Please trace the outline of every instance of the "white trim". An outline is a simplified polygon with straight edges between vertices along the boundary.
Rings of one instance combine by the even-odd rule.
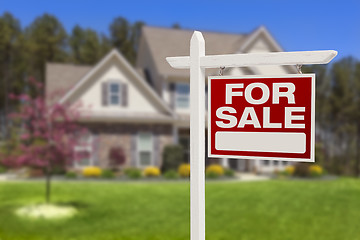
[[[136,164],[138,168],[143,168],[149,166],[153,166],[154,164],[154,137],[152,132],[148,131],[141,131],[136,134]],[[151,142],[150,159],[150,164],[148,165],[141,165],[140,162],[140,154],[139,145],[140,135],[142,134],[149,134],[150,136]]]
[[[89,80],[91,76],[92,76],[113,57],[116,57],[126,68],[135,78],[150,94],[154,99],[162,108],[164,110],[172,115],[175,115],[172,111],[154,91],[146,82],[133,68],[121,54],[115,49],[114,49],[109,53],[97,64],[79,81],[75,84],[75,86],[70,89],[59,101],[60,104],[64,103],[83,85]]]
[[[298,161],[305,162],[315,162],[315,74],[288,74],[284,75],[277,76],[263,75],[239,76],[208,76],[208,106],[211,111],[211,80],[216,79],[224,79],[222,78],[231,79],[245,79],[268,78],[290,78],[294,77],[299,78],[311,77],[311,85],[312,89],[311,96],[311,121],[310,154],[310,158],[295,158],[273,157],[259,157],[249,156],[227,155],[211,154],[211,114],[209,111],[208,118],[208,157],[223,158],[249,159],[270,160],[289,161],[300,162]]]

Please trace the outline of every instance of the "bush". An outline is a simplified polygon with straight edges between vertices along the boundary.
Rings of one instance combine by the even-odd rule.
[[[309,175],[309,168],[310,164],[306,163],[297,163],[295,166],[294,176],[301,177],[308,177]]]
[[[74,171],[68,171],[65,173],[65,177],[71,179],[73,179],[77,177],[77,173]]]
[[[136,168],[128,168],[124,170],[125,175],[130,178],[133,179],[137,179],[141,178],[142,175],[141,170],[140,170]]]
[[[213,164],[209,165],[206,169],[206,176],[212,178],[216,178],[224,175],[224,169],[221,165],[217,164]]]
[[[181,164],[178,169],[178,172],[179,176],[184,177],[189,177],[190,175],[190,164]]]
[[[7,170],[5,167],[0,165],[0,174],[3,173],[5,173]]]
[[[318,177],[322,175],[323,173],[323,169],[320,165],[314,164],[309,167],[309,172],[310,176],[314,177]]]
[[[234,177],[235,175],[235,171],[229,168],[226,168],[224,171],[224,175],[228,177]]]
[[[166,145],[163,152],[163,158],[162,171],[164,172],[170,170],[176,170],[181,163],[184,162],[184,154],[183,147],[180,145]]]
[[[286,176],[290,176],[294,175],[295,169],[295,167],[293,166],[287,166],[284,171],[284,173]]]
[[[178,173],[174,170],[167,170],[169,171],[165,172],[163,176],[167,179],[177,179],[179,177]]]
[[[99,167],[93,166],[89,166],[91,167],[85,167],[82,171],[82,175],[85,177],[100,177],[102,173],[102,171]]]
[[[126,159],[125,154],[122,148],[120,147],[112,147],[109,151],[109,156],[108,154],[109,162],[109,166],[110,164],[111,168],[115,168],[114,169],[123,164],[124,164]]]
[[[150,166],[148,168],[147,166],[144,170],[144,176],[149,177],[159,177],[161,173],[159,168],[158,167]]]
[[[102,172],[101,177],[104,178],[111,179],[115,177],[115,175],[113,171],[109,169],[104,169]]]

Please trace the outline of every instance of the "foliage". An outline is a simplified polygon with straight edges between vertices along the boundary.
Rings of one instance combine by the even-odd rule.
[[[295,164],[294,168],[295,166],[294,176],[301,177],[308,177],[309,175],[309,168],[310,164],[308,163],[303,163],[302,162]]]
[[[178,175],[177,171],[173,170],[169,170],[167,171],[163,174],[164,178],[169,179],[175,179],[179,178],[179,173]]]
[[[0,165],[0,174],[4,173],[8,170],[5,168],[5,166]]]
[[[124,170],[125,175],[130,178],[133,179],[138,179],[142,177],[142,173],[140,169],[134,168],[128,168]]]
[[[216,178],[224,175],[224,169],[221,165],[217,164],[213,164],[209,165],[206,169],[206,176],[210,178]]]
[[[295,167],[291,165],[292,166],[287,166],[284,171],[285,175],[290,176],[294,175],[295,169]]]
[[[234,177],[235,175],[235,171],[234,170],[230,168],[226,168],[225,170],[224,168],[224,175],[228,177]]]
[[[178,173],[180,177],[190,177],[190,164],[184,164],[186,163],[182,164],[178,167]]]
[[[82,173],[83,176],[86,177],[100,177],[102,175],[102,171],[101,168],[94,166],[91,166],[83,168]]]
[[[179,166],[184,160],[184,155],[183,148],[182,146],[177,144],[178,145],[169,145],[165,146],[163,152],[163,156],[162,171],[164,172],[170,170],[176,170]]]
[[[318,177],[322,175],[323,173],[323,169],[320,165],[314,164],[310,166],[309,167],[309,174],[314,177]]]
[[[101,177],[104,178],[110,179],[115,178],[115,176],[114,172],[110,169],[104,169],[102,172]]]
[[[74,171],[68,171],[65,173],[65,177],[71,179],[73,179],[77,177],[77,173]]]
[[[21,130],[16,133],[21,136],[14,139],[10,139],[10,142],[5,143],[5,146],[11,146],[15,151],[10,154],[2,153],[3,157],[3,164],[13,167],[27,167],[40,169],[46,174],[46,201],[49,202],[50,198],[50,181],[54,170],[70,164],[74,161],[74,145],[79,144],[79,138],[87,131],[74,122],[78,115],[77,107],[68,108],[67,106],[57,103],[51,105],[47,103],[44,95],[39,94],[34,97],[29,93],[19,94],[21,95],[11,94],[10,97],[22,103],[18,112],[11,114],[11,118],[14,124],[21,126]],[[30,77],[27,81],[29,85],[41,92],[43,88],[43,84]]]
[[[119,147],[111,147],[109,151],[109,155],[108,157],[110,161],[109,160],[109,165],[113,168],[115,168],[119,166],[119,165],[123,165],[125,163],[126,157],[123,148]]]
[[[143,172],[145,177],[159,177],[161,174],[160,169],[158,167],[152,166],[148,166],[150,167],[146,167],[144,170],[144,172]]]

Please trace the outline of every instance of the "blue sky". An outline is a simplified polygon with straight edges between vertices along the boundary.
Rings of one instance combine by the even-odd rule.
[[[360,60],[360,1],[354,0],[331,1],[315,0],[309,1],[271,0],[245,0],[241,1],[229,0],[204,0],[160,1],[154,0],[150,1],[112,0],[63,0],[59,1],[39,0],[0,0],[0,14],[6,11],[10,12],[20,20],[24,28],[33,21],[35,17],[48,13],[57,16],[69,33],[75,24],[95,29],[100,32],[107,34],[109,23],[116,17],[121,16],[126,18],[131,22],[143,20],[147,25],[169,27],[175,23],[179,23],[183,28],[201,30],[237,33],[247,33],[264,24],[275,38],[286,51],[317,50],[333,49],[339,52],[337,59],[351,55]]]

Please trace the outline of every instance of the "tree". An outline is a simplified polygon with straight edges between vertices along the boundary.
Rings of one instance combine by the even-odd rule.
[[[85,134],[86,130],[74,122],[79,114],[76,107],[69,107],[56,103],[52,105],[47,104],[44,96],[39,94],[33,97],[29,94],[13,95],[12,93],[11,98],[16,99],[24,103],[18,112],[11,115],[12,118],[23,126],[21,130],[21,135],[18,144],[13,144],[18,150],[15,154],[3,154],[4,163],[12,167],[20,167],[24,166],[42,169],[46,176],[46,202],[50,202],[51,184],[52,171],[57,167],[71,164],[74,159],[74,145],[78,145],[82,134]],[[41,91],[43,85],[31,77],[28,83]]]
[[[4,124],[0,127],[3,133],[4,137],[8,138],[10,133],[7,131],[8,127],[7,115],[11,110],[12,107],[8,97],[9,92],[21,92],[23,85],[22,76],[25,66],[23,47],[24,42],[19,21],[12,16],[11,14],[6,12],[0,18],[0,85],[0,122]],[[2,117],[5,120],[1,121]]]
[[[28,75],[34,76],[42,83],[44,83],[45,76],[45,66],[46,62],[63,62],[67,60],[67,54],[65,50],[67,45],[67,35],[65,30],[61,24],[56,17],[48,14],[44,14],[44,15],[35,19],[25,31],[25,34],[27,42],[27,47],[29,55],[29,60],[30,66],[28,70]]]
[[[118,49],[127,59],[130,63],[134,64],[136,59],[137,52],[140,36],[141,29],[144,24],[143,22],[135,22],[132,26],[125,18],[119,17],[114,19],[110,26],[110,38],[112,45]]]
[[[111,48],[108,43],[108,40],[103,36],[99,37],[97,33],[91,29],[83,29],[78,25],[73,28],[72,33],[69,40],[69,44],[71,48],[72,61],[76,63],[85,64],[94,64],[100,60]]]

